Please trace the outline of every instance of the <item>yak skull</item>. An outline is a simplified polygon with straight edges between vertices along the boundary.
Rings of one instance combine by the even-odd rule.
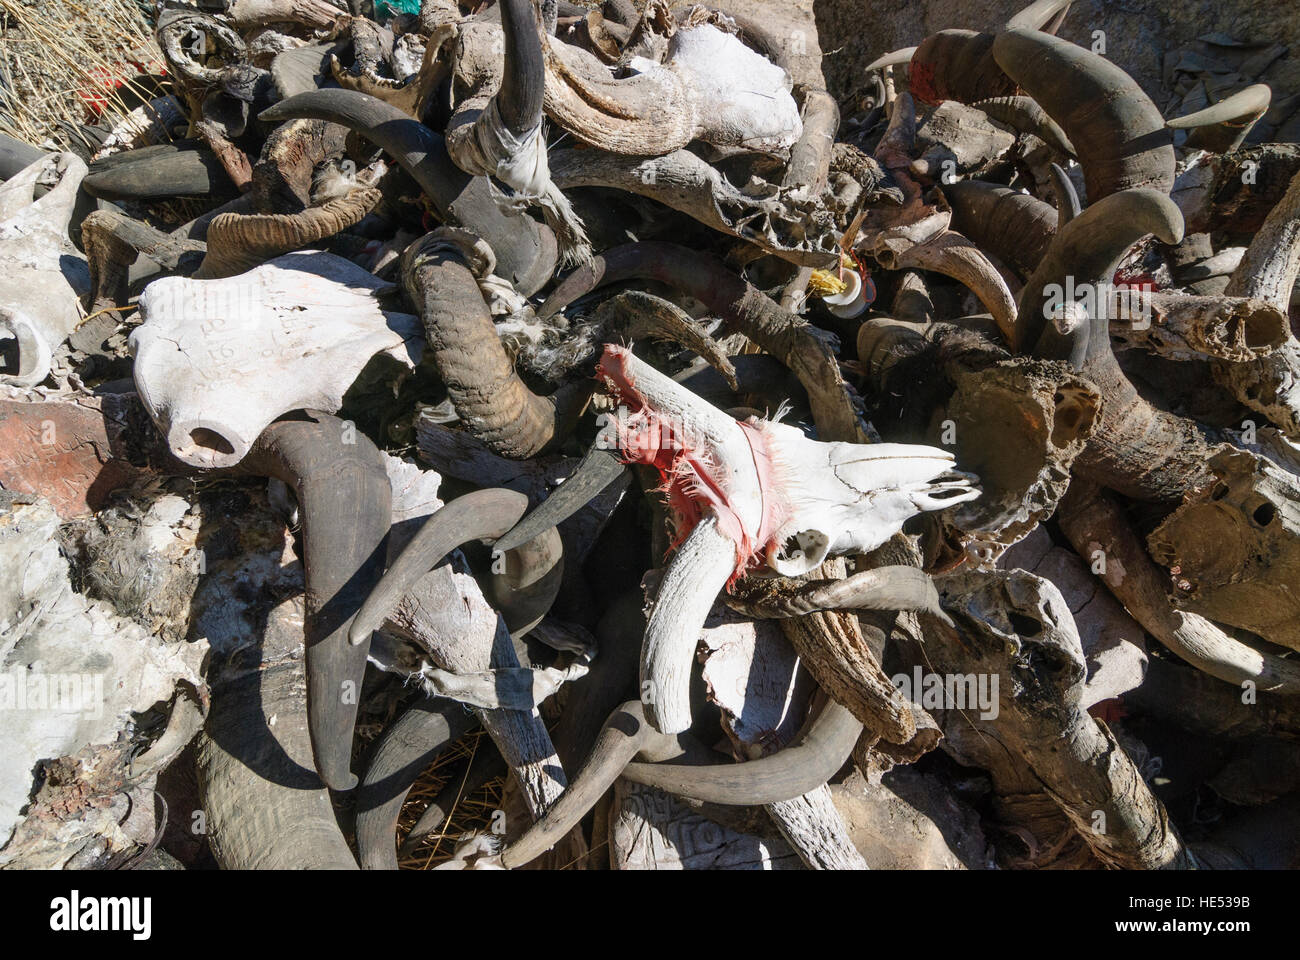
[[[901,444],[828,443],[811,440],[795,427],[757,418],[739,422],[633,356],[628,350],[610,345],[599,363],[598,374],[622,406],[602,441],[616,444],[628,461],[656,467],[662,477],[677,549],[665,572],[647,628],[642,654],[642,688],[648,694],[647,715],[660,732],[677,733],[690,726],[689,676],[701,627],[718,594],[751,568],[767,568],[785,576],[799,576],[816,568],[830,555],[871,551],[901,529],[906,519],[926,511],[943,509],[979,496],[971,475],[956,471],[953,454],[936,448]]]

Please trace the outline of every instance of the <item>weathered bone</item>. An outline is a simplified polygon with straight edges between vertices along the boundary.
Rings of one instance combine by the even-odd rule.
[[[551,176],[561,189],[591,186],[619,189],[656,200],[719,231],[744,239],[782,258],[798,264],[826,267],[838,263],[834,219],[817,198],[809,197],[805,189],[787,190],[755,179],[738,190],[720,172],[690,151],[680,150],[653,158],[631,157],[588,149],[557,151],[551,157]]]
[[[418,360],[422,346],[417,318],[382,310],[377,295],[390,286],[346,260],[324,253],[302,253],[283,256],[242,276],[210,281],[167,278],[151,283],[139,301],[144,323],[131,334],[138,393],[178,459],[199,467],[229,467],[240,461],[266,425],[285,412],[306,407],[337,412],[347,390],[370,358],[383,351],[412,367]]]
[[[1190,868],[1197,864],[1160,802],[1153,795],[1108,728],[1089,717],[1080,703],[1086,669],[1076,627],[1064,599],[1051,584],[1023,571],[960,575],[940,581],[946,608],[958,623],[958,635],[938,623],[927,633],[926,650],[932,669],[954,674],[984,673],[1000,677],[998,714],[995,720],[973,710],[949,710],[945,728],[962,752],[971,751],[997,778],[1008,774],[1008,756],[1025,764],[1102,863],[1131,868]],[[1104,816],[1105,830],[1095,830],[1097,811]],[[1027,621],[1034,627],[1016,627]]]
[[[1300,559],[1296,541],[1300,495],[1300,479],[1262,457],[1245,451],[1226,449],[1213,458],[1209,465],[1216,481],[1195,492],[1147,538],[1153,559],[1175,570],[1180,608],[1222,623],[1245,628],[1273,643],[1300,650],[1300,604],[1294,596],[1295,568]]]
[[[591,54],[549,37],[544,42],[546,62],[546,111],[556,122],[582,140],[611,152],[653,157],[675,150],[696,138],[719,146],[741,146],[751,150],[784,151],[797,141],[803,131],[798,109],[790,93],[790,78],[782,69],[746,47],[737,37],[706,23],[678,29],[672,34],[666,62],[633,61],[634,76],[614,80],[607,67]]]
[[[1300,270],[1300,174],[1296,174],[1284,196],[1274,208],[1250,244],[1225,291],[1228,296],[1241,296],[1264,301],[1286,315],[1289,309],[1292,290]],[[1281,346],[1271,355],[1245,363],[1220,363],[1213,366],[1215,379],[1230,390],[1247,407],[1265,415],[1291,439],[1300,438],[1300,340],[1289,334]]]
[[[1200,615],[1173,609],[1167,594],[1167,576],[1155,565],[1117,502],[1090,484],[1076,480],[1058,514],[1062,529],[1081,558],[1093,565],[1105,561],[1099,575],[1129,612],[1153,636],[1181,658],[1207,674],[1234,685],[1250,683],[1265,691],[1287,694],[1300,693],[1300,668],[1291,660],[1257,650],[1233,638]]]
[[[134,622],[120,617],[110,605],[73,590],[67,560],[59,550],[59,517],[45,500],[0,493],[0,562],[5,570],[22,574],[0,578],[0,608],[5,611],[5,629],[0,632],[0,685],[6,707],[6,735],[0,743],[0,763],[6,771],[24,773],[0,779],[0,849],[6,846],[34,787],[29,776],[43,761],[74,754],[86,744],[110,744],[126,733],[133,717],[174,696],[178,682],[207,693],[199,671],[207,643],[169,645]],[[69,824],[63,836],[62,856],[48,866],[60,866],[86,842],[79,827]],[[80,701],[60,703],[62,695],[41,685],[77,676]],[[6,863],[21,852],[13,847],[0,851],[0,863]]]
[[[952,456],[934,448],[885,445],[819,444],[789,426],[752,419],[743,426],[620,348],[608,347],[599,369],[604,380],[633,413],[632,421],[618,424],[618,444],[629,458],[655,465],[669,484],[669,502],[682,550],[670,565],[646,633],[641,679],[654,685],[648,716],[657,729],[673,734],[689,727],[688,670],[700,626],[718,590],[759,559],[784,575],[800,575],[818,567],[829,555],[874,549],[915,513],[946,507],[978,496],[966,477],[954,474]],[[794,554],[782,555],[791,540],[799,544]],[[645,429],[649,447],[636,438]]]
[[[89,268],[67,235],[87,166],[72,153],[60,153],[41,159],[0,185],[0,329],[12,342],[2,340],[4,358],[0,370],[0,383],[31,385],[44,380],[50,371],[53,353],[73,331],[82,317],[78,300],[90,291]],[[35,199],[37,184],[57,182],[41,199]]]

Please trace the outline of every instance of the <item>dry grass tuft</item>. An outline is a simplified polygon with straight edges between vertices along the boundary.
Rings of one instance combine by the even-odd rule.
[[[402,869],[428,870],[452,858],[459,837],[465,832],[489,830],[494,812],[501,808],[505,777],[497,777],[470,794],[461,796],[453,807],[450,815],[437,832],[430,834],[414,851],[398,860]],[[495,749],[481,728],[462,738],[442,754],[434,765],[423,773],[408,795],[398,822],[398,836],[404,839],[425,809],[454,775],[459,776],[464,767],[478,749]]]
[[[129,0],[0,0],[0,132],[37,146],[65,149],[72,143],[69,131],[59,125],[106,122],[111,126],[125,117],[134,105],[157,96],[140,85],[141,74],[160,73],[165,61],[154,39],[146,5]]]

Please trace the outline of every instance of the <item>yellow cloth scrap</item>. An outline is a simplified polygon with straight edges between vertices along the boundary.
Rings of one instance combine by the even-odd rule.
[[[847,283],[839,278],[834,272],[825,270],[816,269],[812,271],[809,283],[809,289],[813,296],[824,297],[843,293],[847,288]]]

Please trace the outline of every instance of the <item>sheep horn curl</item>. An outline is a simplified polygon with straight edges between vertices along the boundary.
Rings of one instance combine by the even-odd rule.
[[[589,388],[581,384],[568,384],[549,397],[537,396],[523,383],[503,349],[477,281],[468,264],[477,262],[483,276],[492,269],[483,260],[491,255],[464,233],[442,228],[410,246],[403,256],[401,273],[406,288],[425,324],[428,344],[458,415],[478,438],[500,455],[514,459],[531,458],[566,437],[585,403]]]

